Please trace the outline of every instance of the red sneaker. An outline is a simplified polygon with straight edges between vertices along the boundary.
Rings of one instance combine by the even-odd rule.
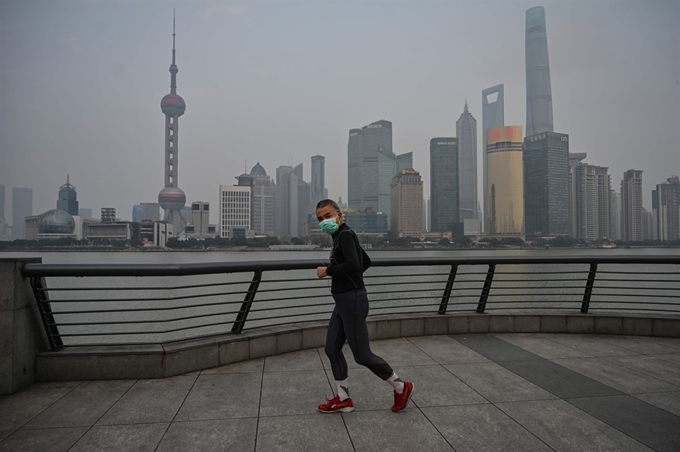
[[[404,389],[402,393],[394,392],[394,404],[391,409],[394,413],[402,410],[406,408],[413,394],[414,390],[414,384],[411,382],[404,382]]]
[[[344,412],[352,412],[354,409],[352,400],[349,398],[343,401],[340,400],[339,396],[336,395],[334,398],[327,400],[327,402],[318,406],[319,411],[323,413]]]

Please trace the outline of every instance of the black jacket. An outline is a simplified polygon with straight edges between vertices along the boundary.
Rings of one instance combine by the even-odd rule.
[[[330,257],[330,266],[327,267],[327,275],[332,276],[331,293],[335,294],[353,290],[365,288],[363,280],[363,274],[371,265],[371,260],[360,245],[358,238],[354,232],[347,225],[343,223],[336,232],[332,235],[333,241],[333,246]]]

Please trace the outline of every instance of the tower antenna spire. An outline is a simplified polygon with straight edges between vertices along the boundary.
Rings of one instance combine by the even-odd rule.
[[[176,34],[176,18],[175,9],[173,9],[173,35],[172,62],[169,70],[171,74],[171,86],[170,86],[172,94],[176,94],[176,76],[178,69],[176,63],[176,50],[175,46]]]

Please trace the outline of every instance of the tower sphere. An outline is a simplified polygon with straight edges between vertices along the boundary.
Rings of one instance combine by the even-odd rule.
[[[184,99],[180,96],[176,94],[171,93],[164,96],[161,101],[161,109],[164,114],[168,116],[179,116],[183,115],[186,109],[186,105]]]
[[[176,187],[164,187],[159,194],[158,199],[160,206],[165,210],[173,210],[180,211],[185,206],[186,202],[186,196],[184,192],[180,188]]]

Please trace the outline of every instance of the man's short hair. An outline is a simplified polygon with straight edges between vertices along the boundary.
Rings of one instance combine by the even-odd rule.
[[[341,212],[340,208],[336,202],[330,199],[326,199],[319,201],[316,206],[316,210],[328,206],[330,206],[336,210],[337,212]]]

